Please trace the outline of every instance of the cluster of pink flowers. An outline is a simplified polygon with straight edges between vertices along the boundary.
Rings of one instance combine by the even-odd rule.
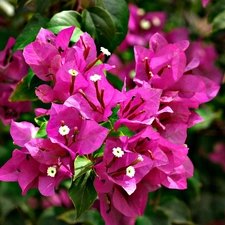
[[[193,166],[187,155],[188,147],[185,143],[188,128],[203,120],[195,111],[199,106],[215,97],[219,89],[219,85],[208,77],[193,73],[200,61],[195,57],[189,60],[185,54],[190,42],[184,40],[171,44],[159,33],[151,35],[148,48],[138,46],[134,47],[135,57],[135,74],[134,79],[135,87],[129,90],[126,86],[126,80],[121,91],[115,88],[108,82],[106,73],[115,67],[100,61],[111,54],[106,48],[101,48],[98,56],[94,41],[87,33],[81,34],[78,40],[71,46],[70,42],[76,27],[70,27],[59,32],[57,36],[50,31],[42,28],[38,34],[36,40],[25,47],[23,54],[26,62],[40,79],[47,82],[36,88],[36,94],[42,102],[52,104],[50,109],[35,109],[36,117],[49,116],[46,127],[46,137],[39,137],[40,128],[28,122],[12,122],[10,132],[15,144],[21,147],[14,150],[12,157],[7,163],[0,168],[0,181],[18,181],[24,195],[30,188],[38,188],[43,196],[52,196],[62,181],[71,178],[74,174],[74,161],[77,156],[84,156],[93,161],[93,169],[96,175],[94,183],[100,202],[101,214],[107,225],[134,224],[136,217],[143,214],[148,198],[148,193],[156,190],[163,186],[176,189],[185,189],[187,185],[187,178],[193,176]],[[98,149],[103,149],[102,155],[94,154]]]
[[[4,50],[0,51],[0,119],[4,125],[10,124],[11,120],[15,120],[15,119],[19,118],[20,114],[24,112],[29,112],[31,109],[31,103],[26,101],[27,102],[10,102],[9,99],[13,92],[16,87],[16,84],[27,74],[28,70],[28,66],[25,62],[23,56],[22,51],[18,50],[13,55],[11,49],[15,42],[15,38],[10,37]]]
[[[148,46],[149,40],[156,32],[161,34],[169,43],[175,43],[184,40],[190,40],[189,30],[185,27],[181,27],[173,29],[169,32],[164,32],[163,29],[165,27],[167,15],[164,11],[152,12],[146,12],[142,9],[133,4],[129,4],[130,18],[129,17],[128,32],[122,44],[118,47],[118,51],[113,54],[112,55],[109,60],[109,63],[117,65],[110,72],[118,77],[122,80],[126,79],[126,83],[128,87],[132,88],[136,85],[133,81],[135,74],[135,61],[132,59],[121,59],[124,53],[133,50],[133,46]],[[192,41],[189,46],[185,53],[188,61],[190,61],[194,58],[196,58],[196,68],[193,68],[193,73],[206,77],[214,81],[220,85],[224,74],[214,65],[216,60],[218,57],[217,53],[213,44],[203,42],[200,38],[200,40]],[[122,51],[122,55],[120,54]]]

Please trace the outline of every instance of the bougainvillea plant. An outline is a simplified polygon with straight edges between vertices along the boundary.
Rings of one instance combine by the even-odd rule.
[[[137,217],[143,215],[147,202],[149,193],[155,191],[163,186],[172,189],[182,190],[187,188],[187,178],[193,177],[193,166],[188,156],[189,147],[185,144],[187,136],[187,129],[202,121],[201,117],[196,111],[200,105],[213,99],[218,94],[220,81],[209,76],[205,76],[197,70],[201,60],[196,56],[191,57],[188,40],[180,40],[174,43],[168,42],[164,35],[157,32],[142,36],[148,39],[148,46],[134,46],[135,68],[133,82],[133,87],[128,86],[126,78],[122,81],[123,85],[121,89],[116,87],[107,73],[116,68],[114,64],[106,63],[114,47],[105,45],[101,46],[101,42],[93,39],[90,27],[83,32],[76,26],[68,26],[55,30],[48,24],[45,28],[41,26],[34,40],[28,43],[24,43],[23,56],[26,63],[30,67],[29,74],[16,87],[14,93],[7,94],[7,91],[1,88],[2,96],[13,99],[26,80],[36,78],[39,82],[33,89],[36,96],[46,107],[34,109],[36,116],[33,123],[25,121],[16,122],[12,116],[10,131],[14,144],[18,147],[13,151],[11,158],[0,168],[0,181],[17,181],[25,196],[29,189],[37,188],[43,196],[54,196],[55,192],[63,181],[70,179],[69,195],[75,206],[75,219],[80,216],[98,200],[100,204],[100,211],[106,225],[134,224]],[[11,71],[16,70],[17,60],[23,60],[21,53],[14,52],[12,63],[4,70],[8,73],[6,79],[11,80]],[[8,53],[12,45],[11,40],[0,56],[3,70],[8,64]],[[155,13],[150,19],[158,26],[156,18],[161,17],[164,21],[164,14]],[[147,18],[143,17],[140,22],[143,29],[147,30],[148,22]],[[95,7],[83,13],[84,18],[88,14],[95,14]],[[132,32],[131,30],[124,42],[131,40]],[[8,105],[1,102],[3,110],[7,110]],[[21,75],[16,81],[20,80],[25,74]]]

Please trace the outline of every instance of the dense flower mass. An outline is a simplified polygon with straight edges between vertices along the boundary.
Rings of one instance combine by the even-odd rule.
[[[44,196],[53,196],[61,181],[74,177],[74,162],[80,155],[93,162],[91,168],[95,173],[94,185],[100,201],[100,207],[101,213],[107,225],[133,224],[137,216],[143,214],[148,198],[148,193],[157,190],[162,186],[175,189],[185,189],[187,185],[187,179],[193,175],[193,166],[188,157],[188,147],[185,143],[188,128],[203,120],[195,111],[199,106],[215,97],[219,89],[219,81],[207,75],[202,74],[197,68],[199,61],[196,57],[191,58],[191,53],[187,54],[189,43],[186,39],[170,44],[161,33],[150,33],[149,47],[138,46],[134,47],[135,59],[135,75],[133,81],[135,86],[130,90],[126,86],[126,81],[121,91],[117,89],[108,81],[106,71],[110,71],[114,66],[102,62],[105,56],[109,56],[110,52],[106,48],[101,48],[101,52],[98,56],[93,39],[86,33],[81,34],[77,42],[70,42],[77,28],[71,27],[60,31],[57,35],[43,28],[39,32],[35,41],[26,46],[23,53],[26,62],[38,77],[46,83],[36,87],[36,95],[42,102],[51,104],[50,110],[36,109],[37,118],[43,117],[47,118],[45,134],[41,135],[42,129],[27,122],[11,122],[11,134],[15,144],[21,147],[14,150],[12,157],[7,163],[0,168],[0,181],[18,181],[24,195],[30,188],[38,188]],[[160,27],[163,23],[164,15],[154,14],[143,16],[139,11],[140,25],[146,31],[149,26]],[[130,26],[136,26],[131,19]],[[130,33],[130,41],[134,34]]]
[[[15,120],[15,119],[19,118],[20,114],[24,112],[29,112],[31,109],[31,103],[27,101],[23,102],[10,102],[9,99],[13,92],[16,87],[17,83],[28,73],[28,66],[24,60],[22,51],[17,50],[13,55],[11,49],[15,43],[15,39],[11,37],[8,41],[5,47],[0,53],[0,119],[5,125],[10,124],[11,120]]]

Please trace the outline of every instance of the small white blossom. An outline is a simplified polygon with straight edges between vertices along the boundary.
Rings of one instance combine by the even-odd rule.
[[[69,69],[68,72],[73,76],[77,76],[78,75],[78,71],[77,71],[73,69]]]
[[[142,162],[144,160],[142,156],[140,155],[138,155],[138,158],[137,158],[139,162]]]
[[[132,80],[134,78],[136,74],[135,70],[131,70],[129,73],[129,76]]]
[[[108,51],[109,50],[103,47],[101,47],[100,50],[103,54],[104,52],[104,55],[110,56],[112,54]]]
[[[62,126],[60,126],[59,131],[59,132],[62,136],[66,135],[70,132],[70,128],[66,125]]]
[[[113,155],[119,158],[123,156],[124,155],[124,151],[119,147],[115,147],[117,148],[113,148]]]
[[[131,178],[134,177],[135,173],[135,168],[132,166],[130,166],[126,168],[126,175]]]
[[[95,74],[91,76],[90,75],[90,80],[94,82],[97,82],[95,81],[101,80],[101,75]]]
[[[48,167],[47,171],[47,175],[51,177],[55,177],[55,176],[57,172],[56,168],[52,166]]]
[[[153,25],[157,27],[161,25],[161,22],[159,18],[158,17],[154,17],[152,20]]]
[[[147,20],[144,19],[140,21],[140,25],[142,29],[147,30],[151,27],[151,23]]]
[[[144,16],[145,12],[145,10],[141,8],[140,7],[137,11],[137,15],[140,16]]]

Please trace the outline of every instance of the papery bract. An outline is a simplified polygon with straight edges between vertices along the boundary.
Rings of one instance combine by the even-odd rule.
[[[56,158],[57,162],[52,166],[56,166],[56,173],[53,177],[48,175],[48,170],[49,166],[44,161],[41,163],[37,161],[29,154],[29,149],[23,148],[20,150],[15,149],[13,152],[12,158],[7,161],[0,169],[0,180],[5,181],[18,181],[19,184],[22,190],[22,194],[25,195],[29,189],[33,188],[37,188],[40,190],[41,194],[47,196],[51,196],[55,194],[54,188],[58,188],[60,183],[64,180],[73,177],[70,168],[71,161],[68,157],[61,160]],[[43,156],[49,153],[43,153],[41,149],[38,149]],[[35,158],[38,155],[38,159],[40,159],[40,154],[39,154],[35,154]],[[27,146],[30,147],[29,143]]]
[[[107,119],[112,113],[112,108],[116,106],[120,102],[124,99],[123,94],[113,87],[107,80],[103,71],[103,70],[112,68],[110,66],[101,64],[96,66],[91,69],[86,73],[88,85],[85,89],[77,91],[80,92],[76,94],[67,99],[65,105],[74,107],[78,109],[84,117],[94,120],[97,122],[107,121]],[[92,80],[94,76],[99,76],[99,80],[94,81]]]
[[[122,124],[126,125],[129,129],[134,130],[140,129],[142,127],[146,124],[147,125],[151,125],[154,119],[154,117],[157,113],[159,109],[160,101],[160,99],[162,92],[160,89],[154,89],[149,86],[146,84],[147,85],[139,88],[135,88],[127,92],[124,90],[123,92],[125,96],[126,99],[122,102],[120,104],[120,110],[118,111],[118,115],[119,119],[116,121],[115,125],[115,129],[119,129],[117,128]]]
[[[74,159],[77,153],[81,155],[85,154],[89,154],[93,152],[99,148],[102,144],[108,133],[108,129],[104,128],[99,125],[94,121],[88,120],[80,116],[80,112],[76,108],[68,107],[64,105],[52,104],[50,111],[50,119],[47,125],[47,133],[50,138],[54,143],[58,143],[69,151],[71,155],[72,159]],[[63,127],[64,125],[68,126],[68,132],[64,135],[59,132],[60,127]]]
[[[58,51],[56,47],[49,43],[39,42],[40,41],[36,41],[24,47],[24,51],[23,54],[27,64],[31,67],[34,73],[41,79],[45,81],[49,81],[53,79],[53,75],[54,77],[56,72],[58,68],[59,70],[61,58]]]
[[[1,101],[0,110],[0,118],[5,125],[10,124],[11,121],[14,120],[18,119],[21,113],[28,112],[31,110],[31,104],[29,101],[19,102],[10,102],[9,99],[15,88],[15,85],[6,83],[0,83],[0,103]]]
[[[21,147],[24,147],[24,144],[27,143],[30,139],[35,138],[36,135],[39,128],[34,126],[32,123],[24,121],[25,122],[15,122],[13,121],[11,122],[10,133],[13,139],[14,143],[15,144]]]
[[[139,183],[142,178],[148,173],[152,166],[152,160],[145,156],[141,156],[140,154],[127,150],[126,144],[118,140],[111,139],[107,139],[103,158],[103,162],[95,166],[96,171],[100,178],[100,180],[102,175],[114,183],[120,186],[130,195],[136,190],[136,184]],[[113,148],[116,148],[121,145],[121,149],[126,153],[122,157],[118,158],[113,155]],[[130,177],[126,170],[130,165],[134,169],[135,173],[134,175]]]

